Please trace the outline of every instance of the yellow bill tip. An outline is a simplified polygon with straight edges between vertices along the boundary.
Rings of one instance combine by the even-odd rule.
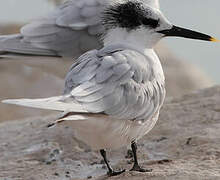
[[[212,37],[211,36],[210,41],[215,42],[220,42],[220,40],[217,39]]]

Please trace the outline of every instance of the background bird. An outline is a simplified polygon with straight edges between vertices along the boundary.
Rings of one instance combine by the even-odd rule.
[[[136,152],[136,141],[149,132],[154,126],[158,118],[160,109],[163,103],[165,96],[165,80],[162,68],[159,59],[153,49],[154,45],[161,39],[166,36],[177,36],[208,41],[218,41],[210,36],[200,33],[175,26],[170,23],[159,10],[151,7],[139,1],[126,1],[122,3],[115,3],[106,7],[102,13],[102,22],[104,31],[103,36],[104,47],[98,50],[91,50],[79,57],[76,62],[72,65],[66,77],[64,95],[41,99],[28,99],[8,100],[2,101],[5,103],[14,104],[37,108],[54,110],[63,112],[55,124],[67,124],[76,129],[77,137],[92,147],[92,149],[99,150],[107,166],[109,175],[113,176],[124,172],[126,170],[114,171],[107,161],[105,149],[114,149],[131,144],[134,157],[134,164],[131,171],[147,172],[151,170],[141,168],[138,163]]]
[[[55,5],[56,6],[60,5],[64,0],[49,0],[47,1]]]
[[[116,2],[123,2],[124,0],[71,0],[65,2],[59,6],[47,16],[34,21],[22,27],[19,34],[7,35],[0,36],[0,54],[16,54],[37,55],[50,56],[71,57],[69,58],[77,57],[83,53],[89,50],[102,47],[102,43],[99,39],[99,35],[103,33],[103,29],[101,25],[100,18],[100,14],[103,9],[109,4]],[[155,8],[159,8],[159,4],[158,0],[138,0]]]

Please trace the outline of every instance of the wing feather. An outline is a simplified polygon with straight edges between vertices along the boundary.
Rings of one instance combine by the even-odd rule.
[[[59,111],[66,111],[86,113],[87,112],[79,103],[75,103],[73,102],[69,103],[63,102],[63,96],[56,96],[54,97],[38,99],[10,99],[1,101],[4,103],[11,104],[35,108],[52,110]]]
[[[105,112],[106,109],[109,109],[113,107],[117,104],[118,104],[118,103],[123,96],[122,97],[123,93],[123,89],[120,87],[119,87],[115,89],[114,93],[111,94],[107,96],[105,96],[101,99],[100,99],[97,101],[92,102],[88,103],[82,103],[82,105],[87,111],[95,113]]]
[[[87,82],[85,83],[84,83],[78,86],[71,91],[71,95],[74,96],[86,96],[90,94],[94,93],[102,89],[103,87],[104,86],[100,84],[96,84],[91,82]]]
[[[97,83],[102,83],[108,80],[114,73],[115,72],[111,69],[103,69],[100,67],[96,73],[96,77],[95,78],[97,79],[95,79]]]

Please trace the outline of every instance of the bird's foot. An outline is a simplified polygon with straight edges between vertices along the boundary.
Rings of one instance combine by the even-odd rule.
[[[108,176],[116,176],[121,174],[125,172],[125,169],[118,171],[114,171],[112,170],[107,173]]]
[[[152,172],[152,169],[144,169],[142,168],[138,165],[134,165],[132,169],[129,171],[133,171],[144,172]]]

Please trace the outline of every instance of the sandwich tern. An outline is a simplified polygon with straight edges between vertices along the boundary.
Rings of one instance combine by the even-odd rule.
[[[47,16],[34,21],[22,27],[19,34],[7,35],[0,36],[0,54],[3,54],[3,56],[10,54],[32,55],[51,56],[55,56],[71,58],[75,57],[76,58],[80,55],[89,50],[99,48],[103,46],[99,39],[99,35],[103,33],[103,29],[101,24],[100,17],[101,11],[109,4],[116,2],[122,2],[126,0],[69,0],[59,6]],[[139,0],[155,8],[159,8],[159,4],[158,0]]]
[[[174,36],[211,41],[218,41],[210,36],[201,33],[175,26],[169,22],[159,10],[151,7],[140,1],[125,1],[122,3],[115,3],[106,7],[102,13],[102,23],[105,29],[103,36],[104,47],[98,50],[91,50],[80,56],[70,69],[66,76],[64,94],[60,96],[38,99],[14,99],[4,100],[3,103],[13,104],[30,107],[53,110],[62,112],[62,116],[52,125],[59,124],[66,124],[71,127],[75,128],[77,137],[95,150],[99,150],[108,168],[108,175],[113,176],[124,172],[126,170],[114,171],[107,160],[106,155],[106,149],[116,149],[124,146],[131,145],[134,157],[134,164],[131,170],[134,171],[147,172],[151,170],[141,168],[138,162],[136,152],[137,149],[136,142],[153,128],[158,118],[160,109],[164,101],[165,95],[165,77],[158,57],[153,49],[154,45],[162,38],[168,36]]]

